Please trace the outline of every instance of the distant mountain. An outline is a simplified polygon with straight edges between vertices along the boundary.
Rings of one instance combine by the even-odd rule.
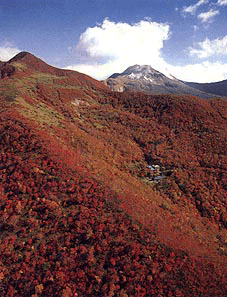
[[[146,93],[153,94],[188,94],[205,98],[218,97],[211,94],[209,94],[198,89],[184,82],[179,80],[172,76],[168,77],[148,65],[135,65],[127,68],[124,72],[120,73],[115,73],[103,82],[112,90],[121,92],[126,91],[142,91]]]
[[[220,96],[224,96],[227,97],[227,80],[223,80],[223,81],[211,83],[201,83],[185,82],[185,84],[189,85],[189,86],[197,89],[204,92],[215,94]]]

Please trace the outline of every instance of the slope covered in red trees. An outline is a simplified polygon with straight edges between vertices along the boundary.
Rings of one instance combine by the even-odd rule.
[[[206,100],[188,96],[151,96],[140,93],[113,93],[100,83],[82,74],[53,68],[28,53],[23,53],[1,66],[0,95],[0,289],[1,296],[143,296],[226,296],[227,215],[226,208],[226,138],[227,124],[226,101],[219,99]],[[159,172],[150,171],[151,165],[159,165]],[[159,176],[164,176],[159,181],[154,180]]]

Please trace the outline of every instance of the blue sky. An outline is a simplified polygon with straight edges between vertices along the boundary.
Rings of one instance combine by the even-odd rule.
[[[186,0],[181,1],[175,0],[139,1],[107,0],[0,0],[0,60],[6,61],[20,51],[28,51],[54,66],[77,70],[88,74],[97,79],[102,79],[110,75],[114,72],[121,72],[129,66],[136,64],[147,64],[166,74],[170,73],[180,79],[188,81],[206,82],[219,81],[227,78],[227,0]]]

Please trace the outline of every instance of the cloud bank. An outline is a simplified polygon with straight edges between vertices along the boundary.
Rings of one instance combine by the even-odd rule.
[[[84,60],[85,55],[90,63],[69,66],[66,68],[83,72],[100,79],[111,74],[117,70],[122,71],[129,66],[133,64],[148,64],[160,69],[165,69],[165,63],[161,53],[164,43],[170,36],[170,28],[168,24],[157,23],[149,20],[143,20],[135,24],[121,23],[123,22],[116,23],[109,20],[105,19],[101,25],[89,28],[81,35],[79,43],[76,49],[76,54],[81,56]]]
[[[203,61],[205,62],[200,63],[184,65],[185,66],[177,66],[169,65],[168,68],[171,74],[181,80],[191,82],[201,82],[199,83],[215,82],[225,80],[227,79],[227,63],[219,62],[221,61],[215,62]]]

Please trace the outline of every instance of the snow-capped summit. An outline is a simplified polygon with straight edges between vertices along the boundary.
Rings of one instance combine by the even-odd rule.
[[[177,79],[169,74],[165,75],[148,65],[136,65],[129,67],[121,73],[115,73],[103,82],[112,90],[121,92],[126,91],[142,91],[146,93],[153,94],[189,94],[202,97],[212,97],[212,95],[200,91]]]
[[[149,81],[153,83],[160,84],[162,79],[166,76],[165,75],[154,69],[151,66],[147,65],[135,65],[129,67],[123,72],[121,74],[117,73],[114,74],[109,77],[110,78],[114,78],[118,77],[127,78],[135,80],[144,80]]]

